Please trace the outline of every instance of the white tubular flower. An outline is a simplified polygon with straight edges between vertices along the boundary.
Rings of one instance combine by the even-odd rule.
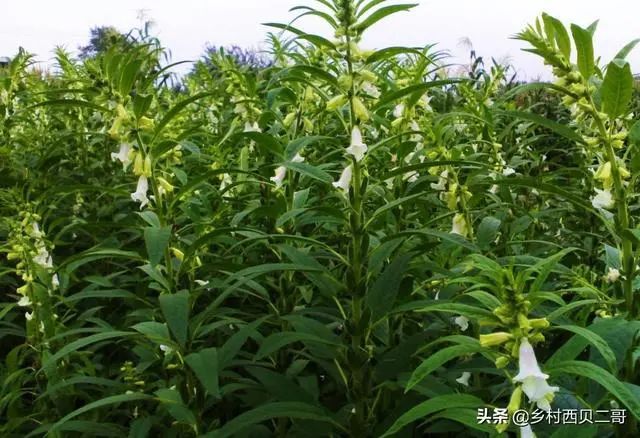
[[[348,192],[352,175],[352,165],[348,165],[343,171],[338,181],[331,183],[336,188],[342,189],[343,191]]]
[[[379,90],[376,86],[371,83],[367,81],[363,82],[361,87],[364,92],[369,96],[376,99],[380,97],[381,94]]]
[[[591,198],[591,202],[593,207],[597,209],[609,209],[615,206],[615,202],[611,193],[609,190],[602,190],[595,188],[596,195]]]
[[[244,132],[261,132],[261,130],[257,122],[250,123],[248,120],[246,123],[245,121]]]
[[[549,411],[551,407],[549,402],[553,400],[554,394],[560,389],[557,387],[552,387],[548,385],[547,380],[549,376],[543,373],[539,366],[533,349],[527,338],[522,338],[519,349],[519,373],[512,379],[516,382],[521,382],[523,391],[527,396],[530,402],[535,402],[539,408],[545,411]]]
[[[118,153],[111,153],[111,157],[112,161],[120,161],[123,165],[123,170],[125,170],[131,162],[131,160],[129,156],[131,151],[131,145],[123,142],[120,146]]]
[[[464,371],[460,377],[456,379],[456,382],[468,387],[469,385],[469,380],[471,376],[471,374],[472,373]]]
[[[494,185],[493,184],[489,190],[489,193],[493,194],[497,194],[499,189],[499,186],[495,184]]]
[[[384,181],[384,182],[386,186],[389,190],[393,189],[394,182],[394,178],[392,177],[393,178],[389,178],[385,180]]]
[[[613,283],[619,279],[621,275],[618,269],[609,267],[608,269],[608,273],[606,274],[605,279],[607,283]]]
[[[59,288],[60,283],[59,282],[59,278],[57,274],[53,274],[51,281],[52,287],[54,290]]]
[[[32,304],[32,303],[28,296],[22,296],[20,300],[18,301],[17,305],[21,307],[25,307],[33,305]]]
[[[358,126],[354,126],[351,135],[351,142],[350,146],[346,150],[346,152],[354,157],[357,162],[360,162],[364,157],[368,149],[366,144],[363,143],[362,135],[360,130]]]
[[[421,101],[421,102],[425,110],[425,111],[430,112],[434,111],[430,105],[431,97],[427,94],[426,93],[422,96]]]
[[[458,122],[453,124],[453,127],[456,132],[461,133],[466,129],[468,125],[466,123],[462,122]]]
[[[42,237],[42,233],[40,230],[39,225],[37,222],[33,222],[32,225],[32,231],[30,234],[31,236],[35,238],[39,238]]]
[[[201,279],[197,279],[196,278],[195,283],[201,286],[206,286],[209,282],[210,281],[199,280]]]
[[[455,234],[462,235],[460,236],[466,237],[468,233],[468,226],[465,218],[463,214],[459,213],[454,215],[452,222],[452,228],[450,233]]]
[[[52,268],[53,266],[52,262],[52,258],[48,252],[43,244],[38,247],[38,254],[33,258],[33,262],[46,269],[48,268]]]
[[[448,180],[448,172],[449,171],[445,170],[440,174],[439,178],[438,183],[431,183],[430,185],[432,189],[439,191],[445,191]]]
[[[409,164],[412,160],[415,155],[415,152],[410,152],[405,156],[404,161],[407,164]]]
[[[409,125],[412,131],[421,131],[420,127],[417,121],[416,120],[412,120]],[[421,137],[420,134],[415,134]]]
[[[509,167],[505,167],[502,172],[502,175],[505,176],[509,176],[515,174],[516,172],[513,168]]]
[[[166,345],[162,344],[161,344],[159,348],[165,355],[169,354],[172,350],[172,348]]]
[[[296,154],[291,160],[291,162],[296,163],[300,163],[305,161],[305,158],[298,153],[296,153]]]
[[[286,167],[282,166],[279,166],[279,167],[275,169],[275,175],[269,179],[272,181],[275,184],[276,188],[280,188],[286,176]]]
[[[405,108],[404,104],[398,104],[394,109],[393,114],[395,118],[399,118],[402,117],[404,112]]]
[[[415,171],[411,172],[408,172],[403,175],[403,179],[410,183],[417,181],[418,177],[419,177],[419,173]]]
[[[536,436],[531,427],[528,423],[527,425],[523,426],[520,427],[520,437],[523,438],[536,438]]]
[[[220,189],[221,191],[225,189],[227,186],[232,184],[234,182],[233,181],[231,177],[228,173],[226,173],[222,175],[222,180],[220,185]]]
[[[462,331],[466,331],[468,329],[469,323],[469,319],[464,316],[459,316],[454,318],[454,323],[459,326]]]
[[[27,321],[31,321],[33,318],[33,313],[29,312],[25,312],[25,318]]]
[[[137,186],[135,192],[131,193],[131,199],[136,202],[140,202],[140,209],[143,209],[149,202],[147,195],[148,188],[148,184],[147,177],[143,175],[141,175],[138,180]]]

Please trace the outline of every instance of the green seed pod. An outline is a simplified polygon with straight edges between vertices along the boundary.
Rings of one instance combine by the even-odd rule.
[[[346,104],[348,100],[346,96],[344,95],[340,95],[333,98],[327,102],[326,109],[329,111],[333,111],[337,110],[342,107]]]
[[[367,109],[360,99],[354,96],[353,101],[353,106],[355,115],[360,121],[364,122],[368,121],[370,117],[369,113]]]

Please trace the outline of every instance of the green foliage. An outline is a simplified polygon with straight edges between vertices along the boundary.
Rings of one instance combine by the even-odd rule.
[[[484,436],[520,432],[516,426],[477,424],[477,408],[534,409],[549,402],[552,409],[627,409],[625,425],[600,423],[575,429],[587,436],[634,436],[639,420],[640,356],[637,197],[640,135],[638,91],[625,58],[638,41],[626,45],[606,67],[594,53],[595,23],[587,28],[566,25],[546,14],[516,36],[553,68],[556,83],[516,84],[505,65],[488,65],[475,53],[460,71],[446,68],[447,57],[430,46],[365,49],[361,41],[367,30],[394,13],[410,13],[414,5],[385,1],[317,0],[293,9],[296,14],[318,18],[327,24],[327,35],[308,35],[302,26],[269,23],[272,61],[257,69],[229,51],[212,49],[179,84],[172,84],[164,50],[144,29],[136,37],[102,29],[79,61],[58,49],[56,73],[39,73],[23,50],[0,73],[0,345],[0,436],[228,437],[233,436]],[[520,378],[527,361],[537,363],[536,385],[544,385],[545,397],[530,399]],[[568,428],[533,426],[537,436],[566,436]]]

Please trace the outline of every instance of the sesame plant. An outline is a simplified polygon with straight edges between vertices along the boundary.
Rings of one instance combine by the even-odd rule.
[[[640,310],[636,176],[640,168],[637,84],[626,58],[638,41],[628,44],[607,64],[593,53],[595,27],[569,26],[546,14],[514,37],[551,67],[556,82],[518,83],[508,66],[472,54],[468,67],[453,69],[446,52],[431,44],[420,47],[366,47],[363,36],[391,14],[409,14],[415,5],[382,0],[311,0],[294,8],[291,23],[269,23],[267,54],[256,54],[237,48],[210,48],[183,78],[172,75],[167,52],[146,28],[118,38],[119,43],[78,59],[59,48],[51,71],[36,70],[33,56],[22,49],[0,73],[0,435],[8,437],[187,437],[316,436],[320,437],[445,436],[631,437],[638,433],[640,416]],[[325,24],[323,34],[306,33],[303,20],[311,15]],[[570,412],[593,412],[592,421],[551,421]]]

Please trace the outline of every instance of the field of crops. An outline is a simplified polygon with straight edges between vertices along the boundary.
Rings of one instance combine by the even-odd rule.
[[[508,67],[473,55],[464,69],[447,67],[448,57],[432,46],[368,48],[361,37],[392,13],[411,13],[412,6],[379,0],[309,0],[291,13],[325,20],[325,34],[305,34],[304,24],[270,24],[270,53],[257,54],[240,50],[211,50],[183,77],[172,76],[162,44],[141,30],[79,60],[58,49],[55,67],[46,73],[32,67],[33,57],[22,50],[0,69],[0,437],[418,437],[423,436],[640,437],[640,225],[638,195],[640,168],[640,90],[626,59],[636,42],[622,48],[613,60],[602,60],[593,48],[597,22],[587,27],[565,24],[545,13],[515,37],[523,48],[542,57],[555,78],[551,83],[517,83]]]

